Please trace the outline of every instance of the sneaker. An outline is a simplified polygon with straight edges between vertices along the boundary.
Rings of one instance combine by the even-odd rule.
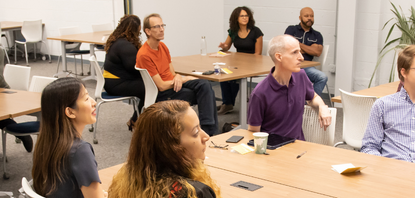
[[[233,110],[233,105],[227,105],[223,104],[218,112],[218,115],[223,115],[229,113]]]

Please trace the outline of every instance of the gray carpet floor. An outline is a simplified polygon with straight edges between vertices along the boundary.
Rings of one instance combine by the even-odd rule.
[[[122,102],[104,103],[100,108],[99,113],[97,132],[98,144],[92,144],[93,134],[88,131],[89,127],[86,127],[83,132],[83,140],[90,142],[94,149],[98,168],[102,169],[122,163],[126,160],[132,134],[128,129],[126,124],[133,112],[132,106]],[[0,179],[0,191],[11,191],[18,196],[18,190],[21,186],[21,178],[25,177],[30,180],[31,179],[32,153],[26,152],[22,144],[15,143],[15,137],[7,134],[7,150],[8,162],[6,166],[10,179],[6,180]],[[51,77],[56,73],[57,61],[57,57],[52,57],[52,63],[38,59],[35,63],[31,56],[29,62],[31,69],[31,75],[47,76]],[[220,131],[225,122],[239,122],[239,102],[238,100],[233,112],[225,115],[218,116]],[[342,109],[337,109],[335,142],[341,141],[342,137],[343,115]],[[89,94],[94,97],[96,81],[90,80],[85,82]],[[31,121],[36,119],[30,116],[22,116],[14,119],[18,122]],[[221,95],[219,83],[212,83],[212,86],[218,98],[221,98]],[[74,62],[68,62],[68,70],[74,70]],[[20,65],[25,65],[25,60],[21,57],[16,64]],[[0,172],[3,176],[3,164],[1,160],[0,167]],[[89,68],[89,64],[84,64],[84,71]],[[78,62],[78,72],[81,72],[80,62]],[[2,160],[3,153],[0,149],[0,159]],[[329,105],[328,99],[323,97],[327,105]],[[341,146],[341,148],[351,149],[347,146]],[[37,136],[32,136],[35,143]],[[0,72],[3,72],[3,68],[0,68]],[[222,104],[218,100],[217,105]],[[79,75],[78,78],[85,78]]]

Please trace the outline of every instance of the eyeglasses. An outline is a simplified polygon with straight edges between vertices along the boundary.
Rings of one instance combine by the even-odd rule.
[[[238,17],[243,18],[248,18],[250,16],[248,15],[241,15]]]
[[[217,145],[212,141],[211,142],[212,144],[208,146],[211,148],[217,148],[221,149],[228,150],[228,146],[230,145],[223,145],[225,144]]]
[[[163,28],[163,30],[166,26],[166,24],[160,24],[162,25],[157,25],[150,27],[153,28],[158,29]]]

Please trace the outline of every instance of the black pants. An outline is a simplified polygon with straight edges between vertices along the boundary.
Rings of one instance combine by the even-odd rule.
[[[176,92],[172,89],[167,90],[162,92],[158,92],[157,101],[173,100],[174,99],[188,101],[191,105],[198,104],[199,117],[201,128],[207,133],[211,136],[215,134],[218,130],[218,125],[216,105],[215,96],[214,92],[210,84],[207,80],[197,79],[183,83],[182,88],[179,92]]]
[[[236,80],[234,80],[232,81],[220,82],[220,85],[222,94],[222,98],[223,104],[227,105],[231,105],[234,106],[237,95],[239,91],[239,85]]]
[[[144,83],[141,78],[134,80],[114,79],[110,79],[106,78],[104,87],[107,93],[111,95],[120,96],[135,96],[139,98],[138,111],[141,112],[141,110],[144,105],[145,92],[145,88]],[[133,116],[130,118],[134,121],[138,120],[137,119],[137,112],[134,112]]]

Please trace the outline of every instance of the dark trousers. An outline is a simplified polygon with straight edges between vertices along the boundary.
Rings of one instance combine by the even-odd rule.
[[[235,105],[235,101],[238,93],[239,91],[239,85],[236,80],[234,80],[232,81],[220,82],[221,89],[222,95],[222,100],[223,104],[228,105]]]
[[[114,79],[110,79],[106,78],[104,87],[106,92],[111,95],[120,96],[135,96],[139,98],[138,111],[141,112],[142,108],[144,105],[145,92],[145,88],[144,83],[141,78],[134,80]],[[136,121],[138,116],[136,110],[131,118],[134,121]]]
[[[218,125],[216,105],[214,92],[210,84],[207,80],[197,79],[183,83],[182,88],[178,93],[171,89],[161,92],[159,92],[157,98],[157,102],[161,101],[177,99],[178,100],[183,100],[188,102],[192,105],[194,104],[198,104],[199,117],[201,128],[207,133],[211,136],[215,134],[218,130]]]

